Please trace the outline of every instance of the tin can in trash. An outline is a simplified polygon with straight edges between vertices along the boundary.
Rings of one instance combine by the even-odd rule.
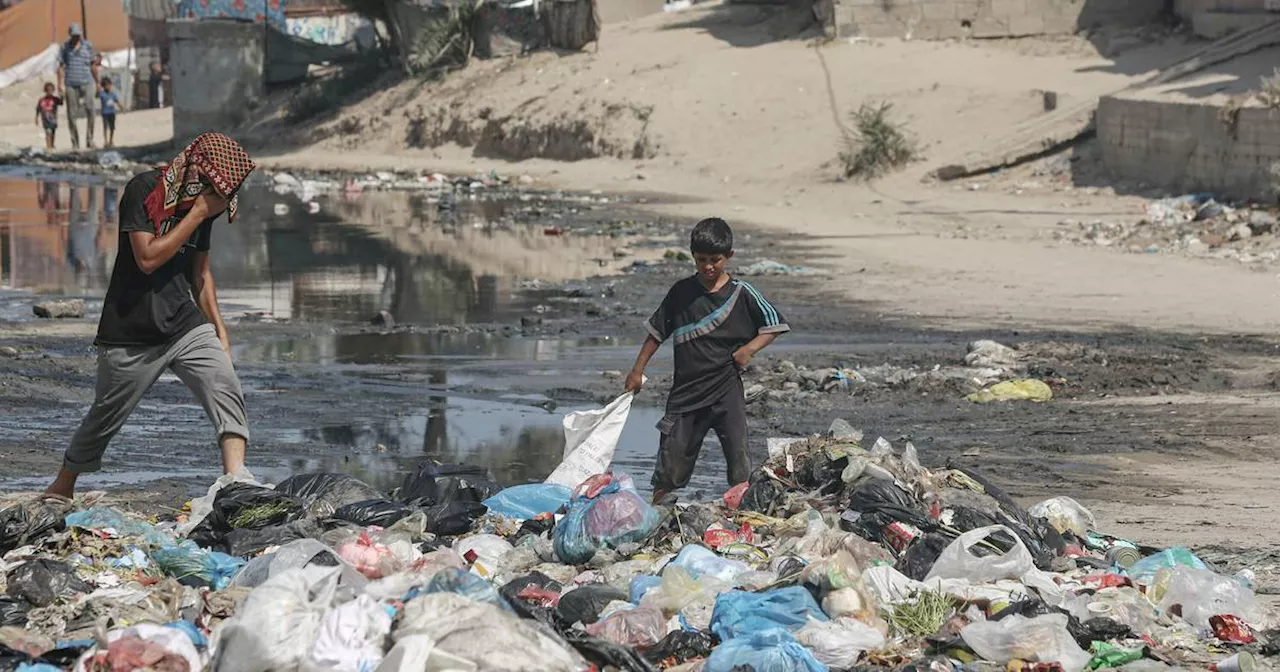
[[[910,544],[918,537],[922,534],[920,530],[909,524],[896,521],[885,526],[882,532],[883,537],[885,541],[895,552],[899,554],[903,553]]]
[[[1108,550],[1105,555],[1105,560],[1112,565],[1127,569],[1142,559],[1142,554],[1136,549],[1125,546],[1115,546]]]

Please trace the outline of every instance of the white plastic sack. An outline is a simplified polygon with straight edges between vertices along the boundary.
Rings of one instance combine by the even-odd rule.
[[[376,672],[476,672],[477,668],[475,664],[439,650],[432,639],[426,635],[411,635],[400,639],[384,657],[381,664],[376,668]]]
[[[915,581],[888,565],[869,567],[863,573],[863,579],[871,596],[882,606],[897,604],[909,600],[912,594],[921,590],[931,590],[944,593],[966,602],[1003,600],[1016,601],[1023,599],[1029,594],[1021,580],[1002,581],[994,583],[972,583],[965,579],[947,579],[935,578],[922,582]]]
[[[573,412],[566,415],[562,423],[566,442],[562,462],[544,482],[575,488],[589,477],[606,472],[610,466],[635,396],[632,391],[620,396],[601,409]]]
[[[1008,579],[1016,579],[1035,570],[1033,557],[1013,531],[1002,525],[997,525],[974,529],[962,534],[940,554],[926,578],[926,583],[935,578],[952,579],[966,579],[974,583],[985,583]],[[1004,555],[995,554],[980,558],[968,550],[1001,530],[1014,539],[1016,545]]]
[[[1163,612],[1176,605],[1181,605],[1182,618],[1195,627],[1203,629],[1210,627],[1209,620],[1213,615],[1229,614],[1237,616],[1256,626],[1261,626],[1265,615],[1259,606],[1253,592],[1233,577],[1222,576],[1210,570],[1180,566],[1172,569],[1167,587],[1158,605]]]
[[[211,668],[215,672],[264,672],[295,669],[308,655],[317,635],[322,618],[332,605],[340,575],[339,568],[307,567],[288,570],[269,579],[250,593],[234,618],[224,622],[220,627],[217,650]]]
[[[391,628],[392,618],[378,602],[364,595],[338,607],[328,613],[320,624],[318,633],[304,669],[310,672],[362,672],[371,669],[383,660],[383,643]]]
[[[878,630],[858,620],[851,618],[840,618],[829,621],[820,621],[811,618],[805,626],[795,633],[795,637],[798,642],[811,650],[818,661],[833,668],[841,669],[854,668],[863,652],[880,649],[885,646],[885,638]]]
[[[439,651],[471,663],[481,670],[506,670],[527,669],[532,661],[536,661],[536,669],[548,672],[578,672],[587,667],[586,662],[553,633],[534,621],[523,620],[491,604],[478,602],[454,593],[434,593],[415,597],[405,604],[394,637],[398,642],[412,635],[424,635],[431,639]]]
[[[1068,618],[1063,614],[1050,614],[1029,619],[1019,615],[1008,616],[998,621],[984,621],[971,624],[962,629],[960,634],[967,645],[983,659],[1001,664],[1014,660],[1033,662],[1059,662],[1066,672],[1080,672],[1091,661],[1091,656],[1081,648],[1067,630]]]
[[[1082,539],[1086,537],[1088,531],[1096,527],[1096,522],[1092,513],[1076,501],[1070,497],[1060,496],[1037,503],[1028,509],[1028,513],[1033,517],[1046,519],[1059,533],[1071,532],[1077,537]]]

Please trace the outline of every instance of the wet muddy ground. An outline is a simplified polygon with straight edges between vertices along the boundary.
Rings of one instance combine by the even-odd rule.
[[[606,196],[508,191],[445,206],[429,194],[370,194],[316,198],[317,207],[263,188],[248,195],[241,221],[214,234],[214,262],[254,433],[250,468],[269,480],[304,471],[342,471],[389,488],[422,459],[483,464],[509,484],[542,478],[558,463],[562,448],[560,421],[566,411],[597,406],[617,394],[643,334],[641,322],[689,265],[674,258],[690,222],[660,220]],[[767,438],[823,432],[837,416],[897,444],[911,440],[928,466],[950,463],[984,469],[1023,500],[1068,493],[1126,531],[1151,529],[1152,502],[1197,498],[1185,485],[1150,465],[1191,459],[1204,466],[1275,448],[1273,409],[1239,400],[1270,399],[1280,382],[1279,339],[1266,336],[1215,337],[1151,332],[1057,333],[1048,325],[983,333],[945,331],[878,316],[874,306],[851,305],[823,292],[821,276],[751,277],[779,307],[795,330],[758,358],[745,383],[766,382],[783,361],[809,367],[886,365],[917,370],[961,365],[968,342],[987,337],[1020,349],[1038,376],[1055,380],[1055,399],[1046,403],[973,404],[949,387],[914,384],[764,396],[750,405],[752,451],[760,458]],[[91,398],[95,370],[91,339],[115,241],[110,212],[80,216],[66,189],[76,178],[58,175],[0,181],[5,285],[0,292],[0,345],[18,349],[18,358],[0,357],[0,490],[42,487]],[[111,489],[142,506],[175,506],[217,476],[217,455],[205,418],[181,383],[169,375],[157,385],[110,448],[106,470],[84,480],[87,487]],[[655,361],[619,448],[617,464],[647,483],[671,360],[665,349]],[[785,263],[814,263],[803,243],[739,231],[740,267],[768,257]],[[30,317],[30,303],[50,291],[88,296],[86,319],[40,324]],[[1208,534],[1200,547],[1224,557],[1275,559],[1273,542]],[[723,487],[724,463],[712,436],[687,496],[715,496]],[[1157,540],[1197,545],[1185,533],[1198,514],[1180,510]],[[84,221],[93,221],[96,257],[77,272],[86,245],[69,252]],[[114,197],[107,186],[87,179],[100,209]],[[389,310],[398,322],[390,328],[367,323],[378,310]]]

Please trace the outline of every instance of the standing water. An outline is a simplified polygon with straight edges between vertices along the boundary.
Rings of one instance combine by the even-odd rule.
[[[558,463],[564,446],[560,423],[567,411],[597,406],[599,399],[557,393],[577,382],[628,367],[641,335],[633,332],[569,338],[530,336],[471,325],[514,324],[542,308],[530,289],[611,273],[650,251],[660,253],[671,239],[654,241],[653,229],[637,231],[618,226],[624,212],[582,199],[515,194],[446,203],[427,193],[384,192],[342,193],[307,201],[249,184],[236,224],[216,223],[210,256],[225,317],[282,321],[279,334],[235,345],[232,351],[244,383],[253,434],[253,468],[268,479],[313,470],[346,472],[388,489],[422,458],[485,465],[508,484],[544,478]],[[0,170],[0,283],[4,289],[87,297],[92,321],[96,319],[116,254],[121,184],[84,176],[51,172],[5,176]],[[175,378],[166,375],[139,408],[109,450],[106,470],[85,480],[90,487],[139,482],[161,477],[207,477],[217,470],[204,415]],[[54,408],[31,408],[0,418],[0,440],[31,442],[60,452],[88,403],[81,394]],[[636,406],[618,451],[618,464],[646,484],[656,448],[659,408]],[[724,463],[712,437],[694,485],[721,487]],[[28,293],[0,290],[0,319],[30,319]],[[386,310],[413,330],[359,330],[374,314]],[[0,477],[0,486],[26,487],[42,483],[40,478]],[[584,232],[571,224],[585,221],[609,233]],[[300,334],[294,324],[331,326]]]

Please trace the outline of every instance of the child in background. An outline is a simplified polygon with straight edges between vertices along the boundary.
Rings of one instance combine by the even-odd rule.
[[[99,95],[101,114],[103,120],[105,139],[105,147],[110,148],[114,146],[114,134],[116,126],[116,119],[119,103],[118,94],[114,91],[112,80],[108,77],[102,77],[101,88]]]
[[[53,83],[45,83],[44,88],[44,96],[38,100],[36,107],[36,124],[43,127],[46,141],[46,149],[52,151],[54,147],[57,124],[57,112],[62,103],[62,99],[54,95],[55,87]]]

